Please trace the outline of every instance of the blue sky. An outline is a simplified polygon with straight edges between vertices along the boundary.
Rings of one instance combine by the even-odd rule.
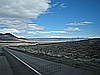
[[[20,2],[18,2],[18,0],[13,1],[11,5],[7,4],[11,2],[11,0],[5,1],[1,0],[0,4],[1,3],[2,3],[0,6],[1,11],[0,12],[0,32],[3,33],[9,32],[16,35],[16,36],[20,37],[24,37],[31,38],[31,37],[36,38],[42,37],[43,38],[51,38],[51,37],[55,38],[80,37],[100,37],[100,13],[100,0],[34,0],[30,0],[29,4],[27,0],[20,0]],[[5,5],[2,4],[4,3]]]

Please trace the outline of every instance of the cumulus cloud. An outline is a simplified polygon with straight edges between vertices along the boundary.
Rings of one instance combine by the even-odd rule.
[[[74,27],[76,28],[72,27],[69,27],[63,30],[68,31],[78,31],[82,29],[76,27]]]
[[[24,32],[28,30],[44,30],[45,28],[37,24],[28,24],[26,21],[17,19],[11,19],[13,18],[9,19],[5,18],[0,18],[0,26],[1,30],[0,28],[1,31],[0,32],[4,32],[2,31],[6,32],[13,33],[17,33],[21,32],[19,33]]]
[[[83,21],[85,22],[75,22],[67,24],[65,25],[73,25],[74,26],[85,25],[93,24],[93,22]]]
[[[44,27],[37,24],[31,23],[30,25],[29,23],[31,20],[32,18],[32,20],[35,19],[42,14],[46,14],[45,13],[49,12],[48,9],[51,8],[51,4],[50,6],[51,0],[0,0],[0,32],[3,33],[7,32],[12,33],[26,32],[28,30],[42,30],[46,29]]]
[[[52,1],[50,0],[0,0],[0,17],[4,17],[17,18],[36,18],[40,15],[45,13],[47,11],[49,10],[47,9],[51,7],[49,3]]]

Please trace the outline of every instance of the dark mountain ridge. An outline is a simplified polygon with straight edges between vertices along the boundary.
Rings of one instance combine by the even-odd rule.
[[[18,38],[12,34],[10,33],[6,33],[4,34],[0,33],[0,40],[5,41],[18,41]]]

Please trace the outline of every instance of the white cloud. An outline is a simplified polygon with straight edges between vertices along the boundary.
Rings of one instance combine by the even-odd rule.
[[[27,31],[27,33],[32,34],[57,34],[68,33],[65,31],[59,31],[61,30],[57,31],[56,30],[54,31]]]
[[[4,17],[17,18],[36,18],[40,15],[46,13],[44,12],[48,11],[48,8],[52,8],[51,7],[49,3],[51,3],[51,0],[0,0],[0,17]]]
[[[62,9],[68,7],[63,3],[59,5],[59,8]]]
[[[49,38],[62,38],[62,36],[54,35],[52,36],[47,37]]]
[[[56,34],[52,35],[49,35],[48,38],[68,38],[68,36],[66,35],[58,34],[54,35]]]
[[[16,29],[2,29],[1,31],[0,29],[0,33],[19,33],[21,32]]]
[[[37,24],[29,24],[29,21],[32,21],[28,19],[35,19],[42,14],[46,14],[44,13],[49,12],[48,9],[51,8],[51,4],[50,6],[51,0],[0,0],[0,25],[1,27],[0,32],[4,33],[6,32],[13,33],[26,32],[28,30],[44,30],[44,27],[41,26]]]
[[[29,27],[33,30],[44,30],[45,28],[36,24],[28,24]]]
[[[52,7],[58,6],[57,7],[61,9],[68,7],[64,4],[66,3],[59,2],[57,2],[53,4]]]
[[[25,38],[27,37],[16,35],[14,36],[17,36],[19,38]]]
[[[23,31],[30,30],[44,30],[44,27],[40,26],[36,24],[27,24],[27,22],[20,19],[21,20],[17,19],[13,19],[9,18],[11,19],[7,18],[0,18],[0,25],[5,26],[6,26],[7,30],[9,28],[10,29],[11,28],[22,31],[23,29]]]
[[[32,34],[49,34],[51,32],[45,31],[27,31],[27,33]]]
[[[59,31],[56,30],[54,31],[49,31],[52,33],[67,33],[65,31],[57,30]]]
[[[58,5],[59,3],[60,2],[56,2],[56,3],[52,5],[53,7]]]
[[[93,24],[93,22],[83,21],[85,22],[75,22],[67,24],[65,25],[73,25],[74,26],[85,25]]]
[[[77,28],[71,27],[69,27],[63,30],[68,31],[78,31],[82,29],[75,27]]]

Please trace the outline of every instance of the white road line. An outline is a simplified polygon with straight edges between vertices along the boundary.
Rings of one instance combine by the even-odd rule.
[[[42,74],[29,65],[19,58],[10,52],[11,51],[6,50],[6,51],[18,60],[29,68],[33,71],[37,73],[38,75],[42,75]]]

